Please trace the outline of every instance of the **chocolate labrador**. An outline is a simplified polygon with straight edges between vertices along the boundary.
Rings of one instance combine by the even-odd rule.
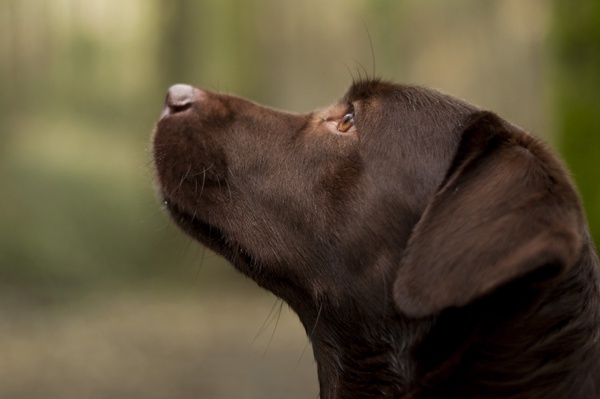
[[[153,150],[158,184],[168,213],[182,230],[230,261],[237,269],[287,302],[299,317],[313,345],[322,398],[578,398],[600,398],[600,266],[578,195],[565,167],[542,142],[494,114],[434,90],[373,80],[355,82],[341,99],[329,107],[306,114],[293,114],[267,108],[237,97],[180,85],[171,86],[153,137]]]

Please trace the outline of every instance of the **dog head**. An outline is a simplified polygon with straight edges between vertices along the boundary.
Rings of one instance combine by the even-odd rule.
[[[348,306],[360,313],[362,309],[392,309],[410,317],[426,317],[449,307],[465,305],[511,280],[543,268],[557,274],[576,261],[581,245],[582,214],[577,196],[562,166],[537,140],[497,116],[433,90],[372,80],[355,83],[334,105],[308,114],[292,114],[264,107],[240,98],[180,85],[171,87],[153,138],[153,150],[159,187],[169,213],[183,230],[229,260],[238,269],[288,302],[299,314],[305,325],[313,324],[323,306],[332,308]]]

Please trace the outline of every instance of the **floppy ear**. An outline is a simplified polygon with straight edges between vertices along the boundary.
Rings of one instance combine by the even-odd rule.
[[[463,133],[457,153],[442,185],[430,202],[413,231],[399,267],[394,286],[394,299],[399,310],[410,317],[422,317],[433,314],[449,307],[463,306],[508,282],[545,266],[550,266],[561,272],[577,260],[582,244],[581,234],[583,222],[581,209],[577,195],[564,168],[538,141],[491,113],[479,112],[472,120]]]

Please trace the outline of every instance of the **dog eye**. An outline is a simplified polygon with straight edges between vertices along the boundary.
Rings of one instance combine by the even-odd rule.
[[[341,120],[338,124],[337,127],[338,131],[343,132],[347,132],[353,125],[354,127],[354,115],[351,113],[347,113]]]

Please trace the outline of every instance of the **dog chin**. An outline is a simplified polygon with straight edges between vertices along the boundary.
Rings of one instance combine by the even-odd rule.
[[[250,268],[256,267],[259,263],[252,254],[236,241],[231,239],[223,230],[199,217],[196,213],[189,213],[175,202],[165,199],[164,204],[169,213],[180,229],[213,251],[224,257],[229,261],[237,268],[247,273]]]

